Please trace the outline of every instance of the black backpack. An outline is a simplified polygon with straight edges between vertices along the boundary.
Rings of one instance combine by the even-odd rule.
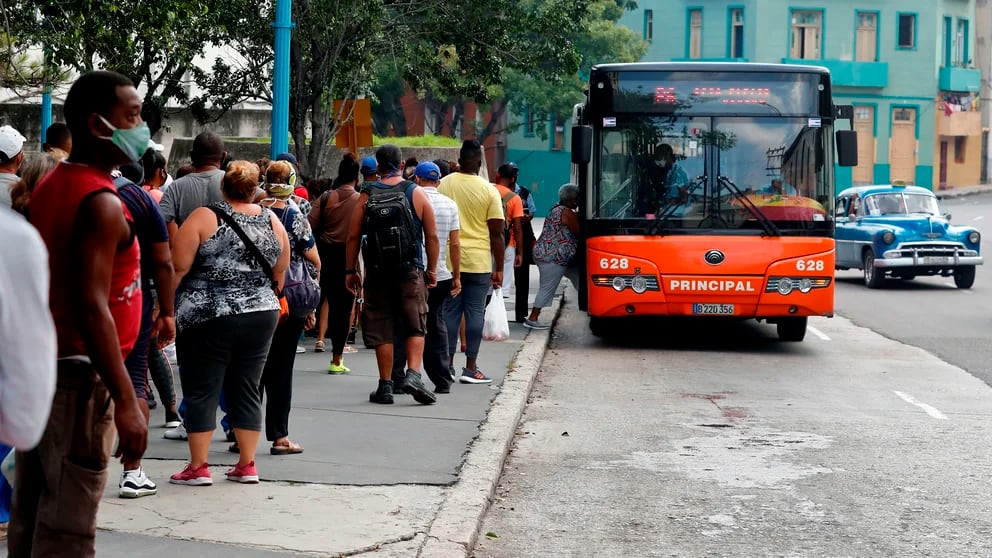
[[[422,232],[415,219],[413,204],[413,191],[416,186],[413,182],[404,181],[396,185],[385,188],[374,186],[367,188],[369,196],[365,210],[364,227],[366,239],[362,252],[366,268],[380,272],[392,272],[408,270],[414,267],[419,255],[418,242],[422,236]]]

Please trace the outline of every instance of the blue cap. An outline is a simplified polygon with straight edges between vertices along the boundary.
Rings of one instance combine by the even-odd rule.
[[[373,156],[369,156],[362,159],[361,164],[361,173],[365,176],[373,175],[377,173],[378,164],[376,158]]]
[[[285,152],[280,154],[276,158],[277,161],[285,161],[290,163],[295,166],[298,164],[297,159],[291,152]]]
[[[438,181],[441,177],[441,171],[437,164],[428,161],[426,162],[422,162],[418,164],[415,170],[415,176],[424,179],[432,181]]]

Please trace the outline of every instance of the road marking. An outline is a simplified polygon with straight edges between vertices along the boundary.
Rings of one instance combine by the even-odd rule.
[[[984,216],[978,216],[973,219],[974,221],[978,221],[984,219]]]
[[[831,338],[816,328],[809,325],[806,329],[822,340],[830,342]]]
[[[895,394],[908,403],[919,407],[924,410],[927,414],[936,419],[943,420],[947,420],[948,417],[935,408],[927,404],[918,401],[910,395],[900,391],[894,391]]]

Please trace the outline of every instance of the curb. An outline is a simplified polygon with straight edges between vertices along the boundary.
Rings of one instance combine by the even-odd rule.
[[[524,345],[514,358],[514,366],[507,374],[485,420],[481,425],[479,434],[470,447],[456,483],[452,485],[427,531],[425,541],[418,554],[418,558],[467,558],[474,550],[482,523],[490,505],[518,426],[551,337],[551,333],[564,305],[564,296],[557,296],[551,328],[544,330],[531,330],[525,338]]]
[[[973,195],[989,193],[992,192],[992,185],[987,186],[982,186],[965,188],[960,190],[951,189],[947,190],[936,190],[934,193],[938,199],[957,198]]]

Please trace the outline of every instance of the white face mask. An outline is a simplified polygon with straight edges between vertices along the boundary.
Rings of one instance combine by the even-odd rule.
[[[654,161],[657,167],[663,168],[667,166],[666,161],[662,159],[657,159]]]

